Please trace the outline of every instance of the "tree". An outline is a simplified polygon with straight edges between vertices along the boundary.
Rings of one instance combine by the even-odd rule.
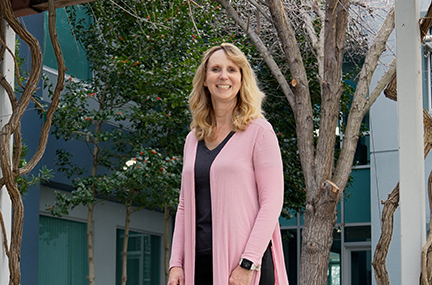
[[[390,66],[373,91],[369,90],[370,83],[389,36],[394,28],[394,8],[389,9],[386,19],[373,39],[369,33],[370,42],[366,34],[351,15],[363,8],[364,4],[330,0],[320,2],[316,1],[282,1],[278,0],[239,2],[234,1],[218,0],[228,14],[249,37],[279,84],[279,88],[285,96],[294,115],[297,143],[304,179],[306,194],[306,203],[304,215],[305,225],[303,232],[300,277],[300,284],[326,284],[328,263],[333,231],[336,221],[336,207],[348,182],[363,118],[381,92],[389,82],[395,71],[395,61]],[[338,157],[335,156],[336,129],[341,108],[341,96],[343,95],[342,68],[347,50],[364,56],[361,69],[357,76],[357,87],[352,97],[344,129],[343,144]],[[305,53],[315,56],[316,65],[313,74],[318,80],[319,94],[312,93],[314,78],[308,75],[305,65]],[[284,65],[276,64],[279,59],[283,59]],[[320,105],[314,104],[316,95]],[[269,44],[269,33],[274,40]],[[352,55],[355,59],[359,55]],[[317,107],[319,112],[314,112]]]
[[[121,284],[125,285],[127,280],[127,251],[129,232],[129,227],[131,214],[143,208],[155,210],[160,210],[160,205],[168,206],[169,202],[174,203],[177,199],[179,192],[181,165],[181,157],[165,157],[159,152],[153,149],[146,148],[139,153],[132,159],[127,161],[123,169],[115,172],[111,175],[103,178],[104,187],[111,189],[113,184],[119,188],[114,189],[114,197],[125,205],[126,209],[125,228],[124,233],[122,255],[122,273]]]
[[[65,69],[61,52],[58,43],[54,25],[55,19],[54,1],[49,1],[50,36],[55,52],[59,68],[59,79],[56,85],[52,103],[47,110],[43,110],[46,118],[42,127],[39,143],[36,151],[28,163],[24,165],[20,165],[20,161],[22,150],[20,127],[20,121],[24,111],[32,99],[40,78],[42,66],[42,57],[39,44],[35,38],[23,27],[14,14],[10,1],[0,1],[0,6],[3,22],[8,24],[15,32],[30,48],[32,61],[32,66],[27,82],[22,82],[17,73],[17,82],[21,83],[21,89],[18,94],[14,93],[14,89],[5,78],[2,73],[0,83],[7,94],[12,106],[12,114],[7,122],[2,128],[0,136],[0,159],[2,175],[0,179],[0,187],[6,186],[12,205],[13,210],[12,231],[10,248],[5,231],[5,225],[1,214],[0,217],[5,251],[9,261],[9,268],[10,276],[9,284],[20,284],[20,267],[19,263],[22,234],[23,218],[24,212],[21,195],[15,182],[17,178],[31,171],[36,165],[44,153],[51,124],[52,117],[58,103],[60,92],[63,88],[63,81]],[[13,52],[7,46],[2,25],[1,42],[1,57],[3,61],[5,53],[9,53],[14,59],[15,63],[17,62]],[[10,143],[13,135],[14,140],[13,149],[13,158],[11,162],[10,158],[11,148]]]

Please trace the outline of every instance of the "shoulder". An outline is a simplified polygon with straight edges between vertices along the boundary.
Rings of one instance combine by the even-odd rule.
[[[272,126],[266,119],[262,118],[258,118],[251,121],[251,122],[246,131],[250,129],[255,130],[262,130],[260,131],[268,130],[273,131],[273,127]]]
[[[245,137],[252,141],[259,141],[268,137],[276,136],[272,126],[266,119],[262,118],[259,118],[252,120],[245,131],[239,132]]]

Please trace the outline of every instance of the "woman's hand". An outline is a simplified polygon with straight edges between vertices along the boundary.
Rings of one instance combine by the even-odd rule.
[[[250,285],[251,283],[254,271],[252,270],[248,270],[243,268],[238,265],[232,272],[230,277],[229,280],[229,285]]]
[[[184,271],[183,270],[181,267],[172,267],[170,271],[169,277],[167,285],[185,285]]]

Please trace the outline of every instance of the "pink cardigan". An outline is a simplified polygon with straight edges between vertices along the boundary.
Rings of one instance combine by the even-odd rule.
[[[227,285],[231,273],[239,263],[241,258],[246,258],[260,265],[263,254],[271,240],[273,245],[272,250],[275,268],[276,285],[287,285],[288,281],[285,267],[280,230],[278,220],[283,202],[283,172],[280,151],[276,136],[271,125],[265,119],[256,119],[248,127],[246,131],[237,131],[224,147],[213,162],[210,173],[213,231],[213,279],[215,285]],[[196,150],[198,141],[193,131],[187,136],[184,151],[184,159],[180,199],[176,217],[170,264],[170,268],[175,266],[184,268],[186,285],[192,285],[194,281],[195,243],[195,212],[194,169]],[[259,285],[260,271],[254,274],[251,285]]]

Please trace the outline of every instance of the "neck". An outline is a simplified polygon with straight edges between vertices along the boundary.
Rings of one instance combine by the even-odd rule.
[[[232,114],[235,106],[235,102],[232,102],[224,104],[222,103],[217,104],[213,104],[213,106],[216,122],[216,126],[219,128],[228,125],[231,129],[232,118]]]

